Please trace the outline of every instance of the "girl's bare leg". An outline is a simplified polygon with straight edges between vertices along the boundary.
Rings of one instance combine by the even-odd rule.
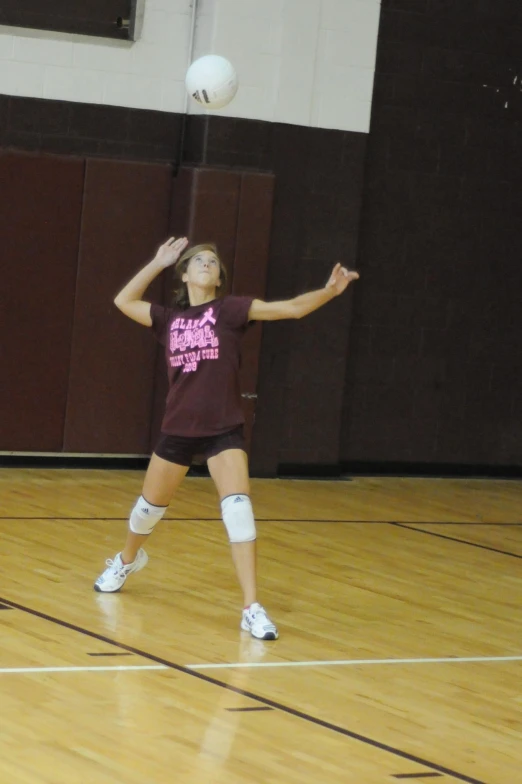
[[[142,495],[150,504],[157,506],[168,506],[173,496],[188,472],[188,467],[169,462],[153,454],[150,461],[143,484]],[[124,564],[133,563],[140,548],[144,545],[150,534],[146,535],[135,534],[129,528],[126,541],[121,557]]]
[[[240,449],[228,449],[208,459],[207,464],[221,501],[226,496],[237,494],[250,495],[250,485],[248,469],[248,461],[246,453]],[[257,601],[256,552],[256,541],[231,544],[231,552],[234,565],[243,594],[245,608]]]

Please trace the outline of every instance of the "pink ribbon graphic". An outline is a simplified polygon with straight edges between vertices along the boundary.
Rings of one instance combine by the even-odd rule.
[[[202,327],[208,322],[209,322],[214,325],[216,324],[216,320],[213,316],[213,308],[209,308],[203,315],[203,316],[199,324],[200,327]]]

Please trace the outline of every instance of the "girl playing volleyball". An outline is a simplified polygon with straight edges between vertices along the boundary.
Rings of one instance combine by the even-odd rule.
[[[140,497],[131,511],[127,536],[123,550],[107,562],[107,567],[93,585],[97,592],[115,592],[120,590],[129,574],[141,570],[149,559],[142,546],[166,511],[171,499],[187,473],[195,454],[204,457],[220,498],[221,514],[231,545],[232,558],[243,595],[243,610],[240,626],[258,639],[277,640],[278,630],[257,599],[256,570],[256,528],[250,497],[248,464],[242,430],[244,421],[239,384],[240,340],[249,322],[300,318],[314,311],[343,292],[360,275],[336,264],[325,287],[284,301],[268,302],[246,296],[224,295],[226,271],[213,244],[203,244],[187,249],[187,238],[172,238],[160,247],[155,257],[117,294],[114,303],[126,316],[152,329],[157,339],[165,348],[169,385],[161,432],[150,460]],[[174,265],[177,284],[173,306],[168,308],[146,302],[141,298],[150,284],[164,269]]]

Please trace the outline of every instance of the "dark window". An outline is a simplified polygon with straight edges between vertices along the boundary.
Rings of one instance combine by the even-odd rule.
[[[0,0],[0,24],[33,29],[72,33],[122,40],[135,40],[139,35],[139,24],[143,9],[144,0]]]

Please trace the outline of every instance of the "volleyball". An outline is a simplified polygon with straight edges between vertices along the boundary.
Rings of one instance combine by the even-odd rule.
[[[194,61],[188,69],[185,80],[186,88],[190,96],[202,107],[211,110],[222,108],[231,102],[238,90],[238,78],[234,67],[226,58],[216,55],[205,55]]]

